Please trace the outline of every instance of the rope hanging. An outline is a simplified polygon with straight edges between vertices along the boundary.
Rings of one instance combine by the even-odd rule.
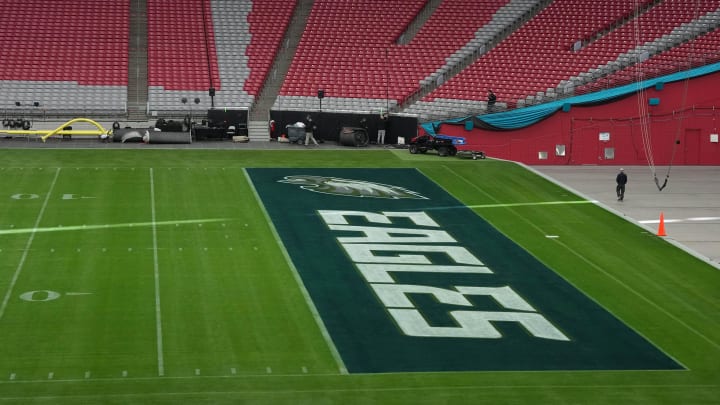
[[[680,111],[680,116],[677,127],[670,160],[664,182],[661,187],[656,177],[655,181],[660,191],[666,186],[668,181],[673,164],[677,148],[680,143],[680,138],[684,120],[687,103],[687,97],[689,85],[689,78],[684,79],[684,86]],[[689,64],[688,69],[692,68],[692,62],[695,56],[695,42],[693,39],[690,43],[691,50],[690,51]],[[699,19],[699,0],[696,0],[694,5],[693,16],[693,20]]]
[[[650,131],[650,115],[648,107],[649,104],[643,83],[644,79],[644,75],[640,65],[642,62],[638,56],[637,64],[634,64],[638,98],[637,96],[641,135],[643,147],[654,182],[660,192],[667,186],[674,160],[680,140],[687,103],[687,97],[690,78],[685,78],[680,111],[680,115],[673,143],[670,160],[664,180],[661,185],[657,175],[652,147],[652,137]],[[639,19],[640,2],[635,0],[636,17],[634,20],[634,33],[636,48],[641,44],[640,30],[640,17]],[[690,40],[690,45],[691,49],[689,58],[690,62],[689,68],[692,68],[692,61],[695,54],[695,42]],[[699,0],[694,2],[693,19],[699,18]]]
[[[639,123],[643,148],[653,180],[660,190],[666,186],[667,179],[661,188],[659,181],[656,174],[650,127],[650,120],[648,104],[648,98],[644,88],[644,75],[642,71],[641,62],[638,55],[638,59],[634,65],[634,76],[636,80],[636,86]],[[636,15],[633,22],[634,30],[634,42],[637,49],[641,43],[640,15],[641,5],[639,0],[635,0],[635,9]]]

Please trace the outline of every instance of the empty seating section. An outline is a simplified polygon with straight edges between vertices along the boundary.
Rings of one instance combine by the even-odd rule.
[[[342,1],[323,0],[316,1],[290,70],[281,90],[277,106],[294,106],[284,100],[296,100],[296,107],[316,106],[312,100],[319,88],[323,88],[330,102],[335,98],[341,103],[334,108],[370,108],[384,105],[389,97],[393,105],[401,102],[418,88],[419,82],[444,65],[450,57],[469,43],[479,29],[489,22],[498,8],[508,3],[508,0],[477,1],[473,0],[455,0],[442,2],[411,41],[406,45],[397,45],[398,39],[424,6],[425,1]]]
[[[579,52],[579,56],[584,56],[583,64],[580,64],[581,70],[585,70],[619,57],[624,58],[623,53],[665,36],[670,36],[666,40],[671,47],[689,41],[690,37],[685,37],[670,35],[679,26],[697,19],[706,14],[717,9],[720,5],[717,0],[668,0],[651,8],[636,19],[612,31],[600,39]],[[620,62],[633,62],[621,60]]]
[[[326,109],[372,110],[400,104],[421,88],[438,87],[405,111],[416,113],[438,112],[459,115],[484,109],[487,89],[494,89],[501,106],[536,104],[563,93],[580,94],[720,61],[720,0],[554,0],[541,10],[537,0],[443,0],[411,40],[397,43],[426,5],[427,0],[315,0],[287,75],[283,81],[274,108],[318,108],[317,90],[324,89]],[[38,102],[43,110],[78,110],[125,111],[127,102],[130,0],[2,0],[2,9],[7,16],[0,31],[0,109],[13,109],[18,101],[24,109]],[[209,88],[215,88],[215,105],[226,107],[251,107],[265,84],[299,1],[295,0],[146,0],[148,27],[148,102],[150,111],[184,111],[188,108],[210,108]],[[535,16],[496,45],[494,40],[526,14],[539,10]],[[452,79],[447,75],[465,58],[481,56]]]
[[[253,0],[251,10],[247,19],[252,40],[247,48],[246,52],[250,74],[244,84],[244,88],[249,94],[258,95],[276,55],[279,49],[286,30],[288,26],[296,4],[295,0]]]
[[[216,56],[210,0],[147,0],[148,42],[148,96],[151,110],[179,110],[183,107],[179,100],[183,97],[192,98],[201,97],[203,104],[209,105],[208,89],[214,87],[218,91],[221,87]]]
[[[23,104],[37,101],[44,110],[92,109],[107,110],[124,109],[127,93],[129,0],[104,1],[72,0],[3,0],[1,9],[5,17],[0,30],[0,79],[3,90],[0,95],[1,109],[18,101]]]
[[[280,96],[314,96],[320,88],[325,89],[327,97],[368,98],[385,99],[389,89],[393,98],[399,93],[395,87],[388,89],[388,75],[394,64],[403,62],[394,50],[392,54],[385,53],[423,6],[424,0],[393,0],[385,1],[363,0],[356,1],[318,0],[314,4],[291,66],[280,92]]]
[[[293,0],[167,0],[148,0],[149,36],[149,97],[151,110],[180,110],[186,107],[179,103],[183,97],[189,100],[200,99],[200,108],[210,107],[208,90],[212,85],[216,90],[214,104],[218,106],[250,108],[263,85],[285,33],[296,4]]]
[[[680,44],[689,38],[674,38],[676,28],[718,8],[718,0],[667,0],[651,7],[637,18],[613,29],[609,25],[623,16],[633,15],[635,3],[622,0],[614,0],[599,2],[592,0],[570,0],[552,3],[535,17],[470,67],[424,98],[422,102],[429,103],[435,100],[484,100],[487,88],[494,89],[500,100],[513,104],[519,100],[524,105],[542,101],[546,91],[558,87],[561,81],[577,76],[587,75],[617,59],[620,66],[627,66],[634,62],[626,53],[664,36],[673,42],[669,46]],[[579,40],[586,38],[604,29],[609,30],[606,34],[577,51],[573,51],[573,45]]]
[[[572,52],[573,44],[615,20],[620,16],[632,11],[634,4],[625,0],[612,0],[600,2],[592,0],[569,0],[560,2],[553,2],[532,19],[468,68],[422,100],[430,101],[436,98],[449,99],[484,100],[488,89],[493,89],[501,101],[512,103],[516,100],[539,91],[558,86],[559,81],[599,63],[607,62],[609,55],[602,54],[595,57],[587,57],[592,53],[586,50]]]
[[[720,61],[720,28],[719,28],[694,40],[686,42],[667,51],[651,57],[643,62],[623,69],[603,77],[593,82],[581,86],[576,89],[575,94],[591,92],[631,83],[637,81],[668,74]]]
[[[148,24],[148,79],[150,86],[161,86],[167,90],[206,90],[214,83],[219,89],[213,32],[209,1],[187,0],[147,0]]]
[[[91,85],[127,85],[127,72],[129,0],[108,3],[101,1],[63,0],[49,2],[40,0],[3,0],[4,17],[0,34],[0,50],[3,62],[0,66],[0,80],[76,81],[80,84]]]
[[[247,21],[253,5],[250,0],[235,1],[231,0],[213,0],[211,4],[215,43],[220,82],[219,90],[216,88],[215,105],[225,107],[249,107],[252,103],[253,97],[243,89],[244,83],[250,75],[250,68],[246,50],[251,41],[251,37]]]
[[[443,1],[422,28],[408,45],[404,46],[392,45],[391,50],[391,82],[397,90],[393,98],[401,100],[416,89],[420,80],[426,77],[445,63],[448,58],[474,38],[477,31],[490,21],[496,11],[508,2],[505,0],[477,1],[473,0]]]

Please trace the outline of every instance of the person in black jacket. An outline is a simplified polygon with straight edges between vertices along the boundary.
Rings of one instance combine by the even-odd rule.
[[[494,106],[496,102],[497,98],[497,97],[494,92],[490,89],[488,90],[487,99],[487,111],[490,112],[494,110]]]
[[[625,189],[626,184],[628,180],[627,176],[625,173],[623,168],[621,168],[619,173],[617,174],[616,179],[616,192],[618,199],[618,201],[623,201],[624,197]]]

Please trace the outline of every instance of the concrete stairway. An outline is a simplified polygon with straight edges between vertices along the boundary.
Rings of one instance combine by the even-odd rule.
[[[262,136],[268,140],[267,122],[269,121],[269,111],[278,95],[284,79],[288,71],[308,19],[309,15],[315,0],[298,0],[296,8],[292,17],[284,38],[282,47],[277,54],[261,92],[251,110],[249,116],[250,123],[254,121],[263,121]],[[260,134],[254,134],[250,132],[251,139]],[[250,131],[250,126],[249,124],[248,129]]]
[[[270,137],[269,136],[268,121],[252,120],[248,122],[248,136],[251,141],[269,141]]]
[[[147,61],[147,9],[146,0],[132,0],[130,12],[130,33],[128,73],[128,91],[127,112],[129,121],[147,121],[148,84]]]

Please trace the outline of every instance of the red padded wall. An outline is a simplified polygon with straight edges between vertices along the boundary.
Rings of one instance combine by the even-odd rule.
[[[467,130],[462,126],[442,125],[439,132],[467,137],[468,143],[467,149],[483,150],[491,157],[514,160],[533,165],[593,164],[602,165],[638,165],[649,164],[643,141],[643,128],[647,128],[655,166],[671,163],[677,165],[720,165],[720,143],[712,143],[710,134],[720,134],[720,72],[686,81],[665,84],[660,90],[653,88],[645,92],[644,99],[635,94],[607,104],[586,107],[574,106],[567,112],[560,111],[535,125],[519,130],[507,131]],[[639,100],[646,105],[650,114],[649,125],[641,125]],[[565,156],[555,156],[556,145],[565,145]],[[614,159],[605,159],[605,151],[607,147],[614,148]],[[650,106],[648,102],[650,98],[659,98],[659,104]],[[609,134],[609,140],[600,140],[600,132]],[[539,152],[547,152],[547,160],[539,159]],[[680,145],[675,143],[676,138],[680,140]]]

